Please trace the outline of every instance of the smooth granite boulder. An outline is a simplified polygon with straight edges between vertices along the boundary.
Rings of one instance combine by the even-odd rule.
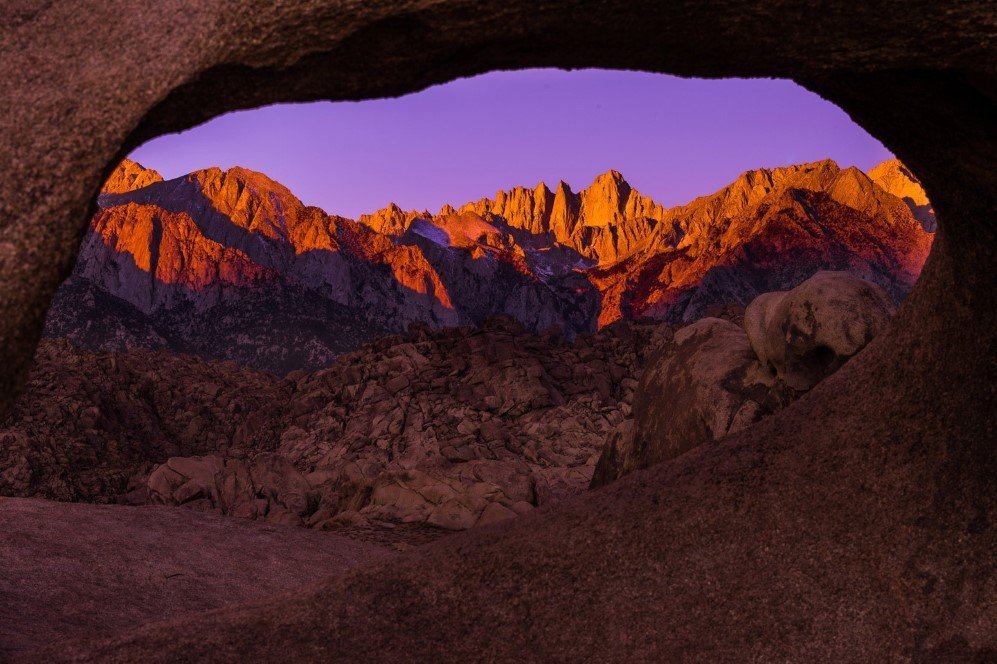
[[[821,271],[791,290],[763,294],[750,303],[745,312],[744,323],[751,345],[761,362],[775,375],[795,390],[806,390],[838,369],[887,327],[895,308],[888,294],[879,286],[844,272]]]

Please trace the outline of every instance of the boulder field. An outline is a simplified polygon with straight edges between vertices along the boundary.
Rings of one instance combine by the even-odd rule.
[[[27,391],[0,433],[0,493],[129,505],[68,505],[34,499],[0,499],[0,519],[9,535],[0,557],[9,573],[0,589],[15,601],[0,633],[0,655],[28,651],[52,639],[112,635],[128,627],[267,596],[377,558],[388,548],[405,551],[454,531],[483,528],[529,514],[701,446],[710,446],[798,399],[810,384],[794,388],[801,362],[819,342],[834,356],[805,375],[816,382],[838,368],[883,328],[893,310],[889,297],[877,286],[844,273],[820,272],[789,292],[767,294],[722,318],[705,318],[677,330],[663,323],[619,323],[598,334],[573,340],[529,334],[511,317],[492,319],[483,327],[436,331],[414,324],[407,335],[384,338],[316,373],[297,372],[283,379],[233,365],[155,351],[93,354],[53,340],[43,343]],[[80,572],[76,560],[115,559]],[[339,533],[305,535],[294,526]]]
[[[660,328],[656,323],[621,323],[606,331],[568,341],[558,336],[534,336],[508,317],[489,320],[483,327],[436,330],[413,324],[408,334],[382,338],[314,373],[295,372],[283,378],[221,362],[156,351],[90,353],[58,340],[42,343],[26,392],[0,430],[0,495],[29,496],[73,501],[164,504],[319,529],[339,529],[423,525],[445,532],[506,519],[584,491],[609,431],[629,418],[643,356]]]
[[[434,329],[413,324],[408,334],[384,337],[314,373],[294,372],[283,379],[232,364],[155,351],[95,354],[55,340],[43,343],[29,387],[0,432],[0,494],[78,501],[166,505],[403,543],[510,519],[605,484],[625,474],[677,456],[697,446],[718,441],[783,408],[836,369],[883,329],[893,311],[890,299],[878,286],[844,273],[820,272],[791,291],[760,296],[744,311],[727,311],[727,319],[705,318],[679,329],[655,322],[620,322],[598,333],[568,341],[556,335],[534,336],[509,317],[492,318],[481,328]],[[811,361],[815,347],[822,349],[819,366]],[[806,364],[808,382],[800,383],[800,367]]]

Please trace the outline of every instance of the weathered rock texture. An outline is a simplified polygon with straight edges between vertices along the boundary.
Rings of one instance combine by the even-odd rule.
[[[0,597],[0,658],[6,661],[20,651],[65,639],[109,635],[138,625],[190,615],[241,602],[267,600],[280,593],[383,555],[383,549],[330,534],[319,534],[163,508],[138,508],[69,504],[30,499],[0,498],[0,528],[4,534],[0,544]]]
[[[939,233],[921,279],[889,329],[844,368],[787,409],[709,449],[702,448],[544,513],[441,541],[399,558],[336,576],[310,591],[255,607],[132,632],[109,641],[59,645],[36,659],[175,660],[179,658],[248,659],[562,659],[858,659],[986,660],[997,647],[994,565],[997,460],[994,451],[997,308],[994,161],[995,21],[987,2],[931,3],[870,2],[786,3],[734,0],[703,3],[651,2],[391,2],[205,3],[111,1],[81,13],[76,3],[13,0],[0,17],[0,98],[15,101],[0,118],[0,361],[5,368],[0,396],[7,407],[24,377],[55,287],[68,275],[89,204],[115,160],[144,138],[188,127],[226,110],[288,100],[359,98],[400,93],[454,77],[493,69],[543,65],[628,67],[687,75],[791,77],[839,104],[918,174],[938,216]]]
[[[840,272],[820,272],[790,291],[767,293],[754,300],[745,311],[745,328],[753,350],[758,359],[769,371],[795,390],[807,390],[839,368],[887,327],[894,313],[894,307],[888,294],[876,285]]]
[[[629,473],[678,456],[695,447],[720,440],[785,407],[842,366],[887,327],[894,310],[890,297],[879,286],[846,273],[821,271],[790,291],[763,294],[749,304],[742,316],[734,316],[734,321],[707,317],[674,332],[664,325],[654,336],[658,341],[647,356],[635,394],[633,420],[620,423],[611,435],[594,470],[591,487],[596,489]]]
[[[668,326],[623,323],[574,341],[530,335],[509,318],[488,320],[482,329],[460,328],[438,331],[415,325],[408,337],[385,337],[315,373],[294,372],[285,380],[224,362],[209,362],[156,350],[96,354],[74,348],[64,341],[45,341],[40,347],[26,391],[0,429],[0,495],[46,497],[60,500],[163,504],[319,529],[389,528],[406,523],[457,531],[510,518],[584,491],[607,435],[628,419],[646,347]]]
[[[699,445],[721,440],[787,405],[798,394],[767,371],[752,349],[744,329],[731,321],[707,317],[677,331],[648,357],[635,393],[634,418],[619,425],[608,441],[597,464],[591,483],[592,488],[597,488],[636,470],[676,457]]]
[[[192,357],[152,351],[136,351],[126,354],[95,354],[76,350],[66,341],[47,341],[40,347],[26,391],[0,429],[0,496],[34,496],[71,501],[110,502],[128,491],[133,476],[168,458],[240,450],[272,450],[277,447],[292,387],[273,376],[240,368],[230,363],[204,362]]]

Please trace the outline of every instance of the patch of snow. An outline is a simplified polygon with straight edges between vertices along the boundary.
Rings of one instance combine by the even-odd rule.
[[[575,263],[572,267],[572,269],[579,270],[586,270],[596,263],[591,260],[584,257],[580,257]]]
[[[420,219],[415,219],[410,227],[412,232],[425,238],[439,245],[446,247],[450,247],[450,237],[445,231],[431,224]]]

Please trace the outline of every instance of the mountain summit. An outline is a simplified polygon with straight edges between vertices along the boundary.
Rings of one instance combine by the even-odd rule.
[[[580,256],[600,264],[611,264],[624,258],[648,235],[665,212],[664,207],[634,190],[618,170],[610,170],[597,176],[590,186],[576,193],[561,180],[552,191],[543,181],[532,188],[520,187],[497,192],[494,197],[466,203],[457,208],[446,204],[437,215],[402,210],[394,203],[370,215],[361,216],[360,221],[380,233],[396,236],[404,234],[416,218],[431,222],[466,213],[470,213],[506,229],[528,244],[554,243],[574,250]]]
[[[148,169],[133,161],[126,158],[117,165],[103,185],[101,192],[110,194],[121,193],[144,187],[163,180],[162,176],[155,170]]]
[[[889,162],[871,171],[876,178],[829,161],[744,172],[726,188],[669,210],[633,188],[617,170],[606,171],[576,194],[565,182],[499,191],[495,197],[443,208],[437,213],[405,211],[394,204],[356,221],[304,205],[289,189],[260,173],[241,168],[200,170],[170,181],[127,159],[108,178],[72,277],[63,285],[50,313],[47,333],[91,348],[116,349],[137,346],[160,346],[226,359],[278,373],[321,366],[360,343],[416,323],[432,327],[477,326],[496,314],[510,315],[534,333],[556,329],[570,337],[625,319],[648,317],[676,322],[692,320],[729,306],[742,306],[762,292],[791,288],[821,269],[846,270],[882,285],[898,301],[916,280],[933,238],[914,214],[928,204],[907,169]]]
[[[869,171],[869,177],[884,190],[904,201],[926,231],[934,232],[937,226],[934,211],[928,198],[919,180],[903,163],[896,159],[892,159],[881,163]]]

